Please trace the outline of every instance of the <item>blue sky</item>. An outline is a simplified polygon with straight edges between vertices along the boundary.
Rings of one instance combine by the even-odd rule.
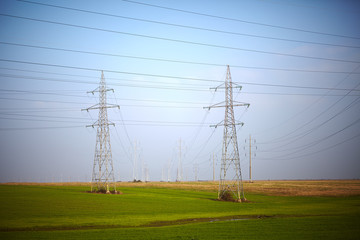
[[[120,104],[120,110],[109,109],[109,119],[117,125],[110,129],[116,180],[127,181],[133,179],[133,145],[136,140],[138,147],[138,178],[142,178],[141,163],[149,169],[150,180],[168,179],[167,170],[170,165],[170,179],[175,181],[179,157],[179,142],[181,138],[184,179],[194,180],[194,167],[199,166],[199,179],[212,179],[212,153],[216,156],[216,179],[219,173],[223,129],[208,127],[224,119],[224,109],[207,110],[202,108],[224,100],[224,92],[209,90],[224,82],[226,74],[226,65],[230,65],[233,81],[243,86],[242,91],[234,90],[235,100],[252,104],[249,109],[235,108],[236,118],[246,124],[237,130],[243,178],[248,180],[249,154],[248,140],[250,133],[257,143],[253,145],[253,179],[306,179],[359,178],[360,166],[360,125],[358,121],[360,114],[360,27],[360,4],[356,1],[289,1],[285,0],[195,1],[136,0],[132,1],[23,1],[3,0],[0,4],[0,73],[1,77],[0,96],[0,181],[89,181],[91,177],[96,133],[96,129],[84,127],[97,120],[97,111],[89,113],[80,110],[97,103],[97,97],[86,93],[96,88],[103,70],[108,85],[115,93],[108,93],[108,103]]]

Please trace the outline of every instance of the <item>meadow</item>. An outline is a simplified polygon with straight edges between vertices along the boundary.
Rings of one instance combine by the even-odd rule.
[[[360,235],[360,180],[355,180],[344,181],[258,181],[254,183],[245,183],[245,194],[248,202],[240,203],[217,201],[217,182],[147,183],[118,183],[117,188],[124,194],[118,195],[96,194],[87,193],[89,185],[85,183],[54,183],[45,184],[29,183],[0,185],[0,202],[2,207],[0,217],[0,239],[245,239],[358,239]]]

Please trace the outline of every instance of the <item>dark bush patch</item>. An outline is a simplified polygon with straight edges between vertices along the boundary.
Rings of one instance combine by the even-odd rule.
[[[219,200],[225,201],[229,201],[233,202],[237,201],[234,197],[234,195],[231,191],[227,191],[225,190],[221,192],[220,191]]]
[[[118,191],[112,190],[107,193],[106,190],[107,189],[98,189],[100,190],[87,191],[87,193],[103,194],[123,194],[122,192]]]

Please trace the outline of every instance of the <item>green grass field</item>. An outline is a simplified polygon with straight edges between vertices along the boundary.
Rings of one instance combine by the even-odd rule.
[[[294,196],[281,194],[253,193],[249,190],[245,197],[251,202],[243,203],[223,202],[215,200],[217,196],[216,191],[199,186],[198,189],[192,185],[189,189],[159,183],[155,185],[138,184],[127,184],[119,187],[123,195],[88,194],[89,186],[63,185],[54,186],[45,184],[31,185],[0,185],[1,218],[0,223],[0,239],[182,239],[317,239],[359,239],[360,233],[360,194],[343,194],[339,196]]]

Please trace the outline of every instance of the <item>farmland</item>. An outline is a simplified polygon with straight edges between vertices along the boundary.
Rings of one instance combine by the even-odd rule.
[[[245,183],[246,196],[249,202],[239,203],[216,201],[217,182],[147,183],[118,183],[118,188],[124,193],[120,195],[92,194],[85,192],[90,189],[87,183],[53,183],[45,184],[29,183],[0,185],[0,201],[2,205],[0,232],[1,239],[124,239],[238,239],[242,238],[255,239],[333,239],[357,239],[360,233],[360,181],[356,180],[342,181],[260,181],[253,183]]]

